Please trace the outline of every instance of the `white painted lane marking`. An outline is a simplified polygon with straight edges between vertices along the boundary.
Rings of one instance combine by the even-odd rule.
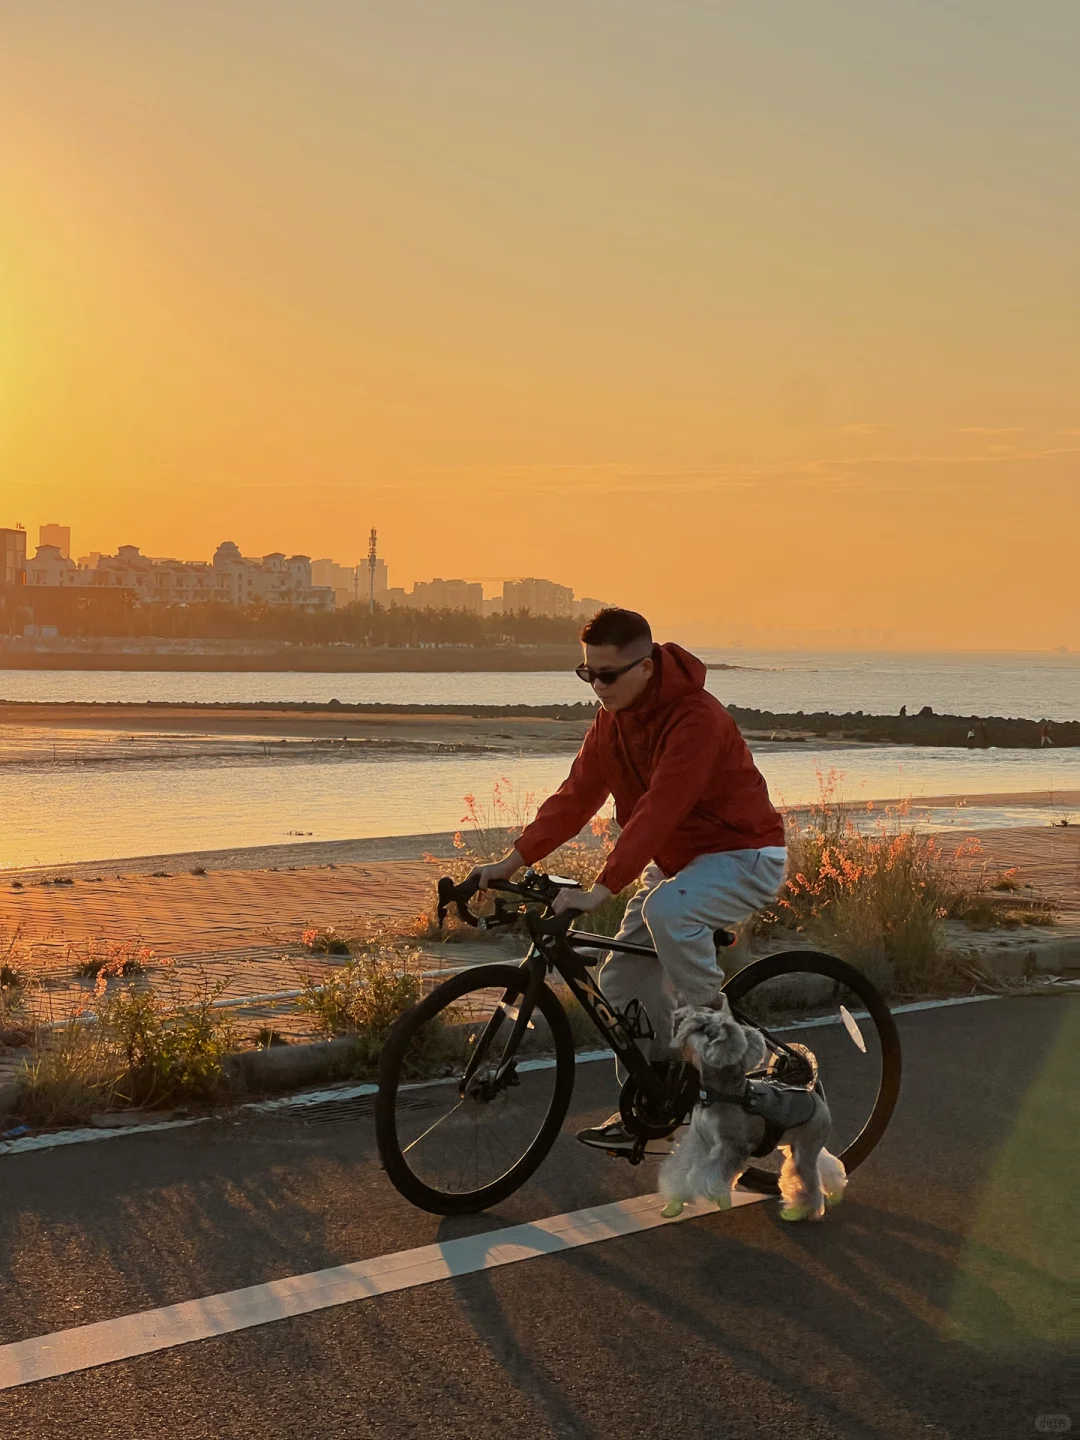
[[[0,1346],[0,1389],[9,1389],[329,1308],[572,1249],[718,1212],[708,1201],[691,1201],[678,1218],[662,1218],[663,1197],[654,1194],[396,1253],[104,1321]],[[735,1190],[732,1199],[737,1208],[769,1197]]]

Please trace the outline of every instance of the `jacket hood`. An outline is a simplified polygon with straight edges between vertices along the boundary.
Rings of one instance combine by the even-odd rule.
[[[707,672],[704,662],[677,644],[671,642],[654,646],[654,659],[656,667],[652,681],[639,700],[619,715],[643,716],[654,710],[663,709],[692,693],[703,689]]]

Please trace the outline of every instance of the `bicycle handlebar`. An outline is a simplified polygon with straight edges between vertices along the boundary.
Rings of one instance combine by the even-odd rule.
[[[510,912],[497,898],[494,916],[475,916],[469,908],[469,902],[480,890],[478,877],[472,876],[457,884],[451,877],[444,877],[438,881],[438,921],[441,926],[452,904],[462,922],[476,928],[488,929],[511,922],[519,916],[517,910]],[[492,880],[489,888],[500,893],[517,896],[526,902],[539,903],[549,907],[563,888],[578,888],[576,882],[551,876],[528,869],[522,881]],[[565,933],[576,912],[570,910],[559,916],[538,917],[527,911],[526,920],[535,939],[534,925],[543,924],[543,933]]]

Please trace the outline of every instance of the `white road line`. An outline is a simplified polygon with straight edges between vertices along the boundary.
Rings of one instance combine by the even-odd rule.
[[[691,1202],[677,1219],[662,1218],[663,1197],[654,1194],[340,1266],[100,1322],[0,1346],[0,1389],[9,1389],[333,1307],[565,1251],[715,1212],[715,1207],[704,1201]],[[734,1206],[753,1204],[768,1197],[737,1191],[733,1195]]]

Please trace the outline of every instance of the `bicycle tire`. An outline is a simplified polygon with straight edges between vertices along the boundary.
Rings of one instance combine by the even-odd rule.
[[[496,1180],[471,1191],[447,1191],[428,1184],[414,1173],[400,1145],[397,1121],[398,1095],[403,1079],[402,1073],[409,1046],[421,1027],[471,991],[504,989],[504,1000],[512,1003],[523,994],[526,978],[520,967],[493,964],[470,968],[443,982],[397,1020],[380,1056],[379,1085],[375,1106],[376,1136],[380,1160],[388,1178],[402,1196],[416,1207],[439,1215],[473,1214],[503,1201],[528,1180],[552,1148],[570,1106],[575,1076],[575,1049],[569,1020],[556,994],[544,983],[537,995],[536,1008],[549,1026],[555,1050],[555,1081],[548,1110],[539,1131],[516,1162]]]
[[[895,1021],[882,995],[862,971],[835,956],[813,951],[786,951],[751,962],[728,978],[722,988],[732,1006],[736,1006],[757,986],[780,976],[802,973],[821,976],[841,983],[859,997],[876,1029],[881,1053],[881,1075],[874,1104],[864,1126],[838,1157],[849,1174],[869,1156],[886,1131],[898,1098],[902,1073],[901,1047]],[[741,1187],[767,1193],[778,1193],[777,1177],[772,1172],[751,1166],[738,1181]]]

